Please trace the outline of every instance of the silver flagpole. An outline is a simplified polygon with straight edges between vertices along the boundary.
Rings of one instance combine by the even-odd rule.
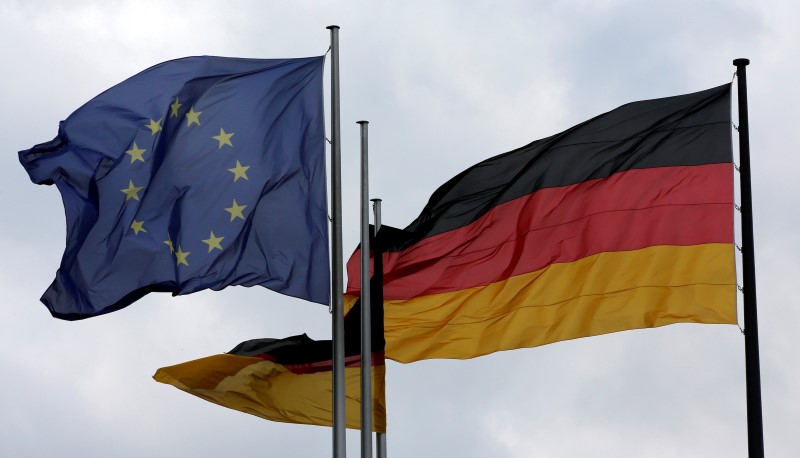
[[[331,161],[331,199],[333,207],[332,218],[333,233],[332,246],[332,302],[333,384],[333,458],[346,458],[346,437],[344,379],[344,334],[342,222],[341,176],[340,112],[339,73],[339,55],[338,36],[339,26],[331,25],[326,28],[330,30],[331,42],[331,141],[332,152]]]
[[[376,437],[376,446],[377,458],[387,458],[387,453],[386,432],[376,432],[375,439]],[[376,238],[381,226],[381,199],[377,198],[372,199],[373,205],[374,228],[376,236]]]
[[[370,259],[369,236],[369,193],[368,170],[368,121],[359,121],[361,138],[361,277],[360,305],[361,309],[361,387],[361,458],[372,458],[372,370],[371,366],[372,350],[370,296]]]

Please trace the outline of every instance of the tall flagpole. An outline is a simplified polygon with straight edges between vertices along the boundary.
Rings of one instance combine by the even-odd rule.
[[[357,121],[360,126],[361,150],[361,278],[361,290],[360,294],[361,308],[361,458],[372,458],[372,372],[371,364],[372,354],[370,286],[369,207],[368,154],[368,121]]]
[[[736,70],[738,84],[740,163],[742,231],[744,317],[747,409],[748,427],[748,449],[750,458],[764,458],[764,453],[760,373],[757,315],[756,285],[751,180],[748,109],[746,79],[746,68],[749,63],[748,59],[741,58],[733,60]]]
[[[331,199],[333,207],[332,222],[333,228],[332,251],[332,302],[333,388],[333,458],[346,458],[345,436],[346,426],[345,420],[344,341],[343,280],[342,220],[341,175],[340,112],[339,74],[339,53],[338,36],[339,26],[331,25],[326,28],[330,30],[331,44],[331,144],[332,148],[331,167]]]
[[[381,199],[376,198],[372,199],[373,205],[374,228],[375,234],[375,242],[373,245],[374,270],[373,277],[378,279],[377,285],[379,295],[374,295],[377,306],[383,308],[382,275],[382,251],[377,241],[377,234],[381,227]],[[387,453],[386,432],[375,432],[377,458],[387,458]],[[380,319],[383,319],[381,315]]]

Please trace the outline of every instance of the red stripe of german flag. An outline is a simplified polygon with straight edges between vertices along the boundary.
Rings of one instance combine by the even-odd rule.
[[[656,245],[693,245],[705,243],[733,243],[732,214],[732,164],[712,164],[703,166],[660,168],[628,171],[610,177],[560,188],[549,188],[493,208],[472,224],[425,239],[403,251],[384,253],[384,298],[389,299],[404,299],[486,285],[508,277],[536,271],[554,263],[570,262],[603,252],[628,251]],[[357,291],[361,286],[356,272],[349,272],[350,288]]]
[[[679,322],[736,323],[733,235],[733,189],[730,138],[729,85],[698,93],[628,104],[557,135],[491,159],[466,170],[437,190],[419,217],[406,229],[377,237],[383,248],[386,357],[404,362],[430,358],[469,358],[493,352],[630,329],[659,326]],[[358,251],[349,262],[348,296],[359,294]]]

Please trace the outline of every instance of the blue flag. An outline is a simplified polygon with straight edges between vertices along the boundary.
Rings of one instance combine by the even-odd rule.
[[[124,308],[149,292],[159,291],[186,294],[205,289],[219,290],[230,285],[260,285],[281,293],[324,304],[329,303],[329,286],[324,123],[322,91],[323,57],[292,59],[240,59],[202,56],[169,61],[150,68],[103,92],[61,122],[56,139],[19,153],[20,160],[35,184],[56,184],[62,196],[67,220],[67,246],[56,278],[41,299],[55,317],[74,321]]]

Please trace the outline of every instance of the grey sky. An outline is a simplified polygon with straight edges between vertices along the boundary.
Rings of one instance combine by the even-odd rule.
[[[64,212],[56,189],[31,184],[15,153],[55,137],[59,121],[99,92],[160,61],[198,54],[270,58],[321,55],[329,45],[328,24],[341,25],[341,53],[345,252],[347,257],[358,240],[358,119],[370,120],[371,194],[384,199],[383,223],[403,227],[417,215],[435,188],[471,164],[559,131],[627,102],[701,90],[731,81],[734,57],[751,58],[748,70],[766,455],[787,458],[800,451],[800,344],[797,329],[800,301],[794,287],[800,274],[800,253],[795,230],[799,225],[796,133],[800,44],[800,6],[790,0],[649,2],[628,0],[380,2],[176,1],[5,1],[0,4],[1,109],[0,219],[2,318],[0,322],[0,455],[19,457],[76,456],[235,456],[316,457],[330,455],[331,429],[270,422],[205,402],[150,379],[157,368],[222,352],[247,339],[308,333],[312,338],[330,338],[330,319],[325,307],[288,298],[262,288],[235,288],[180,297],[152,294],[120,312],[79,322],[53,320],[38,299],[53,279],[64,247]],[[406,365],[389,363],[387,371],[388,444],[393,457],[745,457],[746,435],[743,338],[737,326],[684,325],[608,335],[501,353],[467,361],[427,361]],[[358,431],[348,433],[348,456],[358,456]]]

